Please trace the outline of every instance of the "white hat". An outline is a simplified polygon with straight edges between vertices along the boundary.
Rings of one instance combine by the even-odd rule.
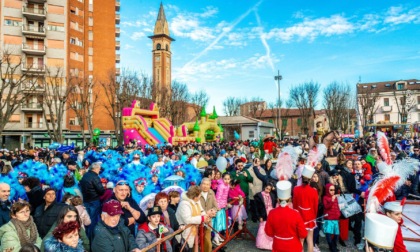
[[[278,199],[282,200],[286,200],[290,198],[291,198],[291,194],[292,184],[288,181],[282,180],[284,181],[281,181],[277,182],[276,186],[277,190],[277,193]]]
[[[109,189],[114,188],[114,183],[110,181],[110,183],[109,181],[106,185],[106,188]]]
[[[311,178],[312,178],[313,174],[315,173],[315,169],[312,167],[308,165],[305,165],[303,170],[302,173],[302,177]]]
[[[393,220],[387,216],[375,213],[367,213],[365,220],[365,239],[371,244],[379,248],[389,249],[393,249],[396,236],[398,228],[398,224]]]
[[[395,212],[402,212],[403,210],[403,205],[400,204],[402,203],[395,201],[391,201],[393,202],[386,202],[384,205],[384,209],[389,210]]]

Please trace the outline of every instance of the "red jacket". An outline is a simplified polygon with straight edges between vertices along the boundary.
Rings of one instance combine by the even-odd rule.
[[[403,220],[400,221],[398,229],[396,236],[394,244],[394,252],[408,252],[408,251],[405,246],[404,243],[401,228],[402,223],[403,225]]]
[[[373,174],[371,169],[371,165],[369,163],[365,163],[362,167],[364,172],[363,173],[364,175],[368,174],[371,175]]]
[[[305,224],[307,229],[314,229],[316,226],[315,219],[317,218],[318,202],[318,194],[315,188],[313,188],[308,185],[302,185],[294,187],[293,192],[293,206],[301,215],[304,222],[310,222]]]
[[[304,239],[307,235],[307,231],[301,216],[300,216],[299,212],[286,206],[287,207],[278,207],[274,209],[269,213],[265,227],[265,232],[269,237],[273,237],[273,243],[272,252],[301,252],[303,248],[300,239]]]
[[[333,200],[332,202],[332,197],[329,195],[325,195],[323,198],[324,210],[324,214],[328,214],[328,216],[325,216],[324,219],[329,220],[339,220],[339,218],[341,214],[338,203],[338,198],[335,198],[334,202]]]

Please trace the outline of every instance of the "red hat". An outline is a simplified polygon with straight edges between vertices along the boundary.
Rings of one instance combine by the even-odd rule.
[[[101,178],[100,181],[101,179],[101,183],[107,183],[109,181],[105,178]]]
[[[116,200],[112,199],[104,203],[102,208],[102,212],[104,212],[111,216],[114,216],[119,214],[123,214],[122,208],[120,202]]]

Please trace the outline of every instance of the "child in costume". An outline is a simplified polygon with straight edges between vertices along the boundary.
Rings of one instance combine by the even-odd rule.
[[[257,193],[254,197],[256,208],[256,214],[257,218],[260,223],[256,239],[256,248],[262,249],[271,250],[273,243],[273,238],[266,235],[265,231],[265,227],[267,218],[270,211],[276,207],[276,203],[277,199],[276,195],[272,191],[274,186],[270,183],[268,183],[262,192]]]
[[[139,229],[138,233],[136,237],[136,242],[140,249],[146,248],[148,246],[165,237],[165,235],[170,235],[174,231],[168,226],[166,226],[162,223],[160,223],[162,212],[160,206],[155,206],[149,210],[148,215],[148,222],[141,225]],[[161,246],[160,251],[172,251],[170,240],[167,240],[159,246]],[[156,251],[156,247],[152,249],[148,250],[148,252],[152,252]]]
[[[236,217],[239,226],[238,226],[241,231],[243,224],[243,223],[248,217],[246,211],[246,210],[243,204],[244,198],[246,197],[244,192],[241,190],[239,180],[231,180],[230,183],[230,189],[228,195],[229,199],[234,201],[232,203],[231,216],[234,221]]]
[[[218,232],[220,232],[226,230],[226,212],[224,208],[228,205],[228,198],[230,183],[231,178],[229,173],[224,173],[218,184],[218,189],[216,194],[216,198],[218,209],[219,210],[213,220],[212,227]],[[217,245],[219,245],[222,240],[220,236],[216,233],[214,237],[213,243]]]
[[[336,191],[335,185],[328,183],[325,188],[325,196],[323,197],[324,213],[329,215],[325,216],[324,219],[323,231],[326,237],[330,251],[333,252],[339,251],[337,249],[337,242],[339,234],[339,220],[341,213],[339,208],[338,199]]]

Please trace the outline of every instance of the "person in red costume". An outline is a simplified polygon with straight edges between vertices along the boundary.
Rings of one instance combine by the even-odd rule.
[[[265,137],[263,141],[264,141],[264,146],[263,144],[264,151],[268,150],[268,153],[271,154],[273,153],[274,148],[278,147],[277,146],[273,141],[273,137],[272,136],[268,136],[266,137]]]
[[[306,229],[308,230],[308,234],[306,238],[307,246],[307,252],[314,252],[313,235],[314,230],[316,227],[316,222],[318,206],[318,194],[316,190],[309,185],[310,180],[315,172],[315,169],[306,164],[302,172],[302,186],[296,186],[293,191],[293,206],[300,214],[305,224]]]
[[[299,252],[303,251],[303,241],[308,234],[301,216],[298,211],[295,210],[290,207],[291,190],[292,184],[288,181],[279,181],[276,185],[278,198],[280,206],[270,211],[265,226],[265,232],[269,237],[273,237],[273,243],[272,252]]]
[[[403,200],[400,202],[394,201],[386,202],[384,206],[384,208],[386,216],[387,216],[393,220],[398,223],[398,229],[395,240],[394,245],[394,252],[408,252],[404,244],[401,228],[402,224],[403,226],[402,211],[405,200]]]

